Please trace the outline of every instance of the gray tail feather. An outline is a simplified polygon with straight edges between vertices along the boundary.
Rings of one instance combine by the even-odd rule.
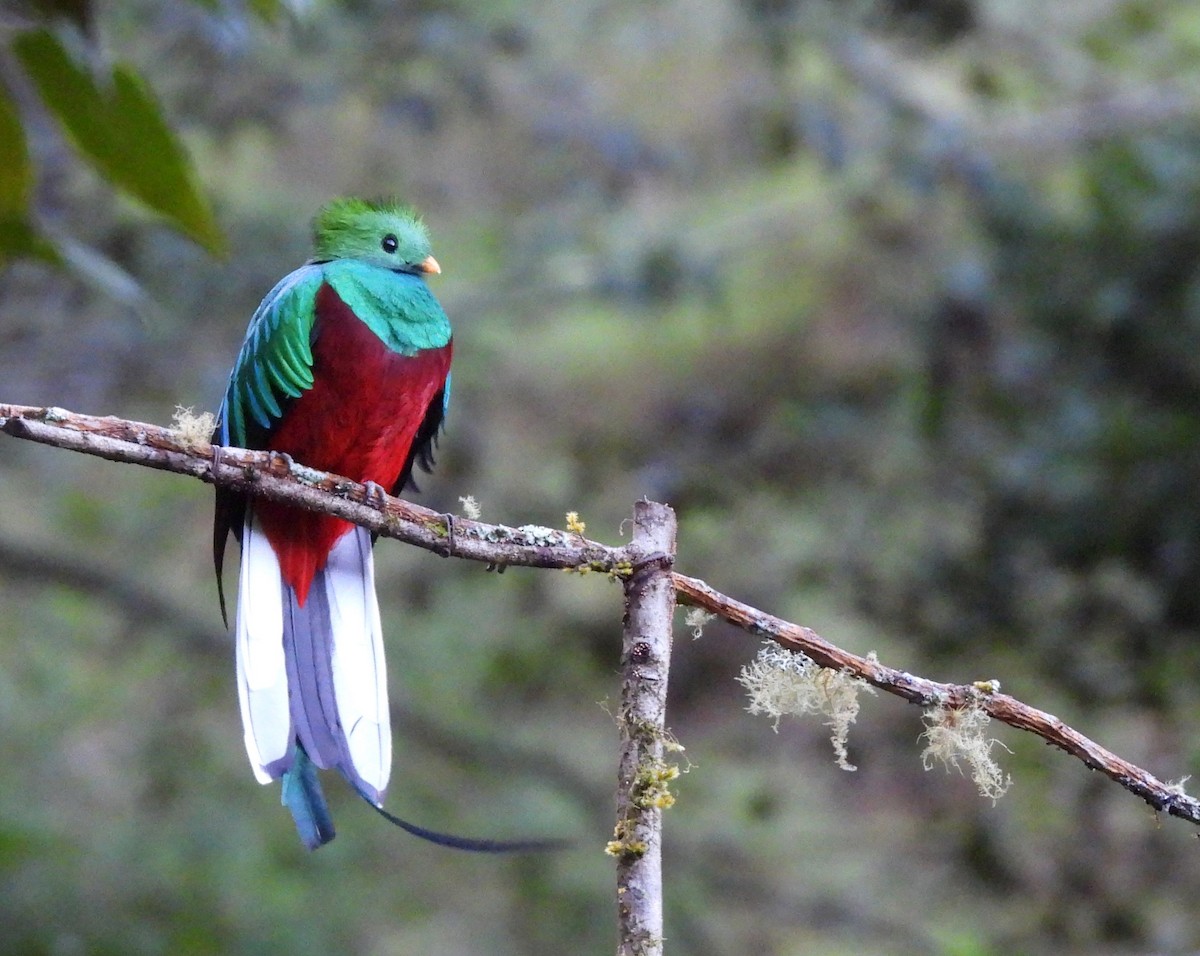
[[[569,842],[555,839],[497,840],[462,837],[424,828],[392,815],[381,808],[382,796],[356,773],[338,714],[333,677],[333,632],[324,568],[315,576],[304,606],[300,606],[294,591],[283,583],[283,632],[292,725],[297,738],[292,766],[283,774],[282,802],[290,809],[301,837],[308,848],[313,850],[335,838],[334,826],[319,783],[317,769],[338,769],[368,804],[392,824],[421,839],[450,848],[483,853],[541,852],[565,849]]]
[[[321,571],[315,577],[304,606],[300,606],[295,591],[284,582],[283,587],[283,634],[292,723],[304,750],[318,767],[325,769],[338,766],[342,751],[339,740],[342,734],[337,715],[332,672],[332,633],[328,601]]]
[[[373,788],[360,778],[354,767],[336,703],[332,668],[333,638],[329,601],[324,579],[326,572],[323,568],[314,578],[305,604],[301,607],[293,589],[283,583],[283,632],[292,722],[301,748],[318,768],[339,770],[356,790],[373,792]]]

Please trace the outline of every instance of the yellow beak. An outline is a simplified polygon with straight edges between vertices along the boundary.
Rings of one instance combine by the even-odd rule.
[[[440,274],[442,270],[436,259],[431,254],[417,265],[417,269],[422,272],[432,274]]]

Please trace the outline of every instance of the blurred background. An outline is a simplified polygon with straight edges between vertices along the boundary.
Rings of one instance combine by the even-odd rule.
[[[456,324],[455,392],[437,468],[415,500],[444,511],[473,494],[487,521],[558,526],[577,509],[595,538],[618,544],[635,498],[646,494],[678,509],[680,570],[885,663],[943,681],[992,679],[1167,780],[1200,767],[1200,8],[1184,0],[697,0],[224,2],[78,1],[17,4],[0,19],[0,72],[35,166],[28,215],[53,252],[28,244],[0,270],[0,400],[169,423],[176,404],[214,411],[250,313],[273,282],[307,258],[309,217],[334,194],[401,195],[424,211],[444,273],[432,285]],[[303,850],[275,788],[256,785],[242,747],[230,640],[219,618],[209,552],[211,490],[194,481],[5,439],[0,463],[0,952],[19,954],[546,954],[611,952],[615,944],[611,835],[621,589],[600,577],[511,569],[502,576],[386,541],[376,555],[398,735],[389,809],[425,825],[481,836],[571,835],[579,848],[552,857],[490,858],[439,850],[392,830],[328,777],[339,838],[314,855]],[[848,743],[854,774],[837,769],[822,721],[750,717],[736,676],[757,650],[755,639],[714,622],[696,639],[679,623],[669,720],[690,761],[666,820],[667,952],[682,954],[1179,954],[1200,951],[1200,848],[1195,827],[1154,813],[1119,787],[1034,739],[994,725],[1012,788],[995,806],[959,774],[922,770],[920,710],[887,696],[867,697]],[[19,31],[44,24],[94,77],[122,62],[143,78],[186,149],[216,226],[193,243],[72,149],[13,51]]]

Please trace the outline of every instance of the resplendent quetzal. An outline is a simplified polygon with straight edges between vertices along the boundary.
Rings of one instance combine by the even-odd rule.
[[[280,281],[257,308],[235,363],[221,407],[214,443],[284,452],[300,463],[399,493],[418,462],[428,471],[450,393],[451,329],[447,316],[426,285],[426,275],[439,272],[423,222],[401,203],[342,199],[329,203],[314,220],[315,257]],[[246,747],[257,779],[264,784],[282,777],[283,798],[307,847],[316,848],[335,836],[315,768],[336,769],[377,809],[382,806],[391,768],[391,735],[383,641],[374,584],[371,534],[345,521],[218,489],[213,541],[218,584],[229,532],[240,538],[241,554],[235,629],[237,676]],[[432,833],[392,819],[419,835],[469,849],[506,848]]]

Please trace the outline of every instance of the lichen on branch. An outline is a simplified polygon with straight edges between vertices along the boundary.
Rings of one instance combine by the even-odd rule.
[[[851,772],[857,769],[848,759],[847,744],[850,726],[855,722],[859,711],[859,692],[864,691],[874,694],[875,690],[863,680],[846,673],[822,667],[806,655],[786,650],[772,642],[764,642],[752,664],[744,666],[738,680],[747,690],[750,701],[747,709],[750,714],[763,714],[773,719],[773,728],[777,733],[781,718],[788,715],[800,717],[812,714],[824,715],[831,730],[831,741],[837,766]]]
[[[960,708],[939,704],[925,712],[923,717],[927,729],[921,735],[928,743],[921,755],[926,771],[939,762],[948,770],[953,768],[963,772],[964,763],[981,795],[995,802],[1006,793],[1011,783],[1011,776],[1006,775],[992,756],[992,750],[997,745],[1004,746],[997,739],[988,737],[986,732],[992,719],[975,700]]]
[[[632,547],[607,547],[574,531],[484,524],[476,519],[470,502],[464,502],[465,518],[452,518],[392,497],[381,503],[356,482],[309,469],[267,452],[230,448],[218,449],[199,439],[203,425],[186,419],[182,431],[111,417],[88,416],[59,408],[0,404],[0,430],[9,435],[112,460],[180,473],[299,507],[341,517],[374,531],[446,555],[484,562],[493,567],[516,565],[598,571],[627,582],[640,557]],[[804,655],[821,668],[895,695],[926,710],[942,706],[960,711],[973,702],[988,717],[1045,740],[1103,774],[1160,811],[1200,825],[1200,800],[1110,751],[1052,715],[1001,692],[995,681],[978,684],[945,684],[884,665],[872,655],[859,656],[828,641],[809,628],[789,622],[719,592],[705,582],[671,570],[668,577],[679,601],[696,611],[714,615],[748,633]],[[704,624],[699,614],[686,620],[693,632]],[[849,711],[844,705],[830,708],[845,720]],[[583,526],[577,516],[568,526]],[[824,678],[833,682],[835,699],[838,678]]]

